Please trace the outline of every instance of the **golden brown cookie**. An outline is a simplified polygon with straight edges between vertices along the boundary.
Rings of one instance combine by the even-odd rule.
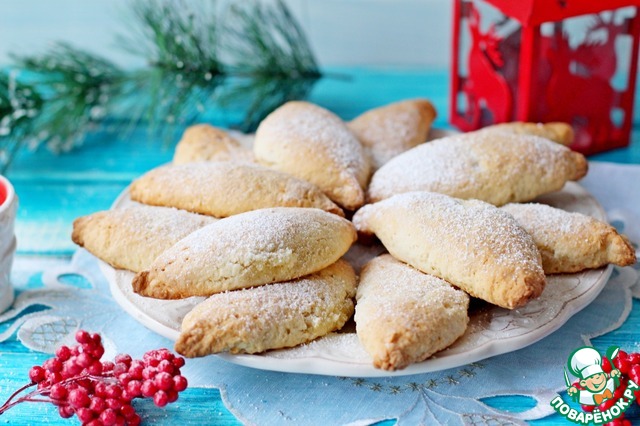
[[[168,206],[217,217],[225,217],[248,211],[271,207],[314,207],[343,216],[342,210],[335,204],[315,185],[287,174],[255,164],[242,164],[231,162],[203,162],[178,165],[167,165],[152,170],[133,182],[130,188],[131,199],[146,204]]]
[[[627,266],[635,263],[636,259],[634,250],[630,243],[611,226],[594,218],[578,213],[572,213],[546,205],[533,203],[529,204],[509,204],[500,208],[512,215],[525,230],[531,235],[541,254],[544,271],[548,274],[577,272],[586,269],[597,268],[612,263],[621,266]]]
[[[422,99],[401,101],[367,111],[354,119],[347,124],[349,128],[369,152],[372,160],[372,169],[376,170],[395,156],[426,141],[432,124],[436,117],[436,111],[434,107],[428,100]]]
[[[364,189],[370,174],[370,163],[358,139],[347,128],[340,118],[327,110],[310,103],[297,101],[287,103],[277,109],[264,119],[257,129],[254,145],[254,153],[258,162],[274,169],[282,171],[315,184],[335,202],[346,209],[354,210],[364,204]]]
[[[498,206],[511,202],[529,201],[539,195],[561,189],[566,182],[582,178],[587,173],[587,162],[584,156],[561,145],[536,136],[498,132],[494,133],[470,133],[443,138],[416,147],[396,157],[383,166],[373,175],[368,191],[369,200],[374,202],[402,193],[414,191],[426,191],[440,193],[463,199],[479,199]]]
[[[414,192],[395,196],[377,203],[364,206],[353,216],[353,222],[359,232],[375,234],[394,257],[424,272],[440,277],[471,295],[508,309],[514,309],[539,296],[544,289],[545,281],[540,255],[530,235],[523,230],[511,215],[487,203],[477,200],[461,200],[440,194],[424,192]]]
[[[423,361],[435,353],[449,346],[465,333],[469,319],[468,315],[469,295],[453,287],[445,281],[432,275],[425,274],[395,259],[389,254],[372,259],[361,272],[357,293],[357,300],[355,316],[356,328],[359,339],[372,358],[376,368],[391,370],[402,369],[413,363]]]
[[[203,161],[230,161],[254,163],[253,154],[251,150],[243,146],[235,139],[223,130],[207,124],[200,124],[188,127],[185,131],[180,141],[176,146],[173,161],[174,164],[180,164]]]
[[[73,224],[72,240],[102,260],[117,268],[139,272],[149,267],[160,254],[191,233],[207,225],[216,222],[215,218],[191,213],[173,208],[138,205],[132,205],[125,208],[98,212],[76,219]]]
[[[149,269],[136,275],[133,282],[134,291],[140,295],[163,299],[176,299],[194,296],[208,296],[216,293],[294,279],[320,270],[336,262],[349,248],[356,238],[356,232],[350,221],[318,209],[298,208],[273,208],[252,211],[229,217],[203,228],[180,241],[156,259]]]
[[[356,285],[355,273],[347,262],[340,260],[326,268],[308,276],[291,281],[213,295],[190,311],[183,320],[180,335],[175,345],[176,352],[188,357],[198,357],[221,352],[242,353],[257,353],[272,349],[291,347],[307,342],[341,328],[353,313],[353,301]]]
[[[509,122],[487,126],[477,132],[504,132],[518,134],[525,134],[543,137],[566,146],[568,146],[574,141],[574,133],[573,128],[569,124],[561,122],[537,123],[531,122]]]

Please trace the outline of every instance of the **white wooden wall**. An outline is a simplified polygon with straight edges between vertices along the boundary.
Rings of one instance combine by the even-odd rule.
[[[450,35],[452,0],[285,0],[304,28],[321,64],[326,66],[337,65],[357,66],[362,65],[410,67],[447,67],[449,62]],[[44,50],[51,41],[64,40],[105,55],[124,65],[141,65],[115,47],[113,41],[114,33],[124,28],[122,18],[127,8],[127,0],[0,0],[0,66],[9,63],[8,52],[33,53]],[[196,3],[202,0],[183,0],[188,3]]]

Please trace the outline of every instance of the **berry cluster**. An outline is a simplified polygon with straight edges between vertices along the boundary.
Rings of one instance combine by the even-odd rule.
[[[76,415],[83,425],[91,426],[112,425],[138,425],[141,420],[131,403],[134,398],[152,398],[157,407],[162,407],[178,399],[178,393],[187,388],[187,379],[180,374],[180,369],[185,363],[184,359],[176,356],[167,349],[159,349],[145,353],[142,360],[135,360],[125,354],[118,355],[113,362],[99,360],[105,352],[99,335],[80,330],[75,337],[78,344],[72,347],[62,346],[56,350],[55,357],[45,361],[42,366],[33,366],[29,372],[30,383],[13,394],[5,404],[0,407],[0,414],[18,403],[28,401],[48,401],[57,406],[60,416],[66,419]],[[22,397],[14,400],[20,392],[35,385],[37,389]]]
[[[620,381],[620,385],[615,391],[612,398],[601,403],[597,408],[601,411],[604,411],[612,407],[623,395],[628,385],[629,380],[633,380],[635,383],[640,384],[640,353],[636,353],[628,354],[621,349],[613,362],[613,367],[607,358],[603,358],[602,368],[606,373],[610,373],[614,366],[621,372]],[[624,413],[621,416],[614,420],[605,424],[604,426],[632,426],[630,420],[626,419]],[[582,405],[582,409],[587,412],[593,411],[596,407],[592,406]],[[640,406],[640,389],[635,392],[635,401]],[[581,388],[578,383],[577,388]]]

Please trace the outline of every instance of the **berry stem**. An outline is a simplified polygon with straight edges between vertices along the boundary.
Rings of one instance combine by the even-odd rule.
[[[33,382],[23,386],[13,393],[5,402],[0,408],[0,415],[1,415],[10,408],[19,403],[28,400],[34,396],[39,394],[39,390],[35,390],[24,396],[15,401],[11,401],[22,392],[31,387],[37,385]]]

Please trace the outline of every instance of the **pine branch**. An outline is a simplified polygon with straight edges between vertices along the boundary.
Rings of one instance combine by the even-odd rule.
[[[95,129],[108,113],[122,92],[126,74],[114,64],[103,58],[64,43],[57,43],[47,53],[40,56],[15,56],[16,66],[29,77],[30,83],[42,99],[41,107],[30,123],[30,134],[36,138],[36,143],[46,143],[48,147],[55,152],[65,152],[82,143],[87,132]]]
[[[173,2],[166,0],[134,0],[131,11],[134,22],[131,27],[138,30],[129,35],[117,35],[117,42],[125,50],[137,56],[146,57],[149,66],[163,70],[195,74],[197,79],[208,80],[223,73],[223,66],[218,57],[218,21],[214,1],[199,2],[200,8],[196,11],[189,8],[194,2],[187,3],[183,1]]]
[[[33,132],[32,126],[33,118],[42,110],[43,100],[32,86],[17,81],[14,73],[9,74],[4,72],[0,72],[0,172],[4,173],[20,148],[32,141],[29,137]]]
[[[225,19],[224,44],[227,51],[231,52],[230,67],[233,72],[241,75],[257,77],[280,77],[317,79],[321,76],[319,69],[305,35],[287,8],[281,0],[277,0],[272,6],[258,1],[252,1],[230,5]]]
[[[130,35],[117,37],[119,45],[128,52],[145,57],[149,66],[135,71],[124,71],[107,59],[64,43],[55,44],[46,54],[29,56],[14,56],[20,77],[0,73],[0,171],[4,162],[6,168],[15,154],[25,143],[34,149],[43,144],[55,152],[67,151],[80,144],[88,133],[97,128],[108,117],[127,117],[126,133],[144,121],[151,132],[162,133],[165,141],[173,140],[177,130],[198,120],[213,106],[240,106],[246,114],[237,126],[244,131],[252,131],[267,114],[287,100],[305,98],[321,74],[303,32],[282,1],[269,5],[256,0],[233,4],[220,16],[215,0],[201,0],[197,11],[189,9],[193,2],[161,0],[134,0],[131,7],[132,22]]]

